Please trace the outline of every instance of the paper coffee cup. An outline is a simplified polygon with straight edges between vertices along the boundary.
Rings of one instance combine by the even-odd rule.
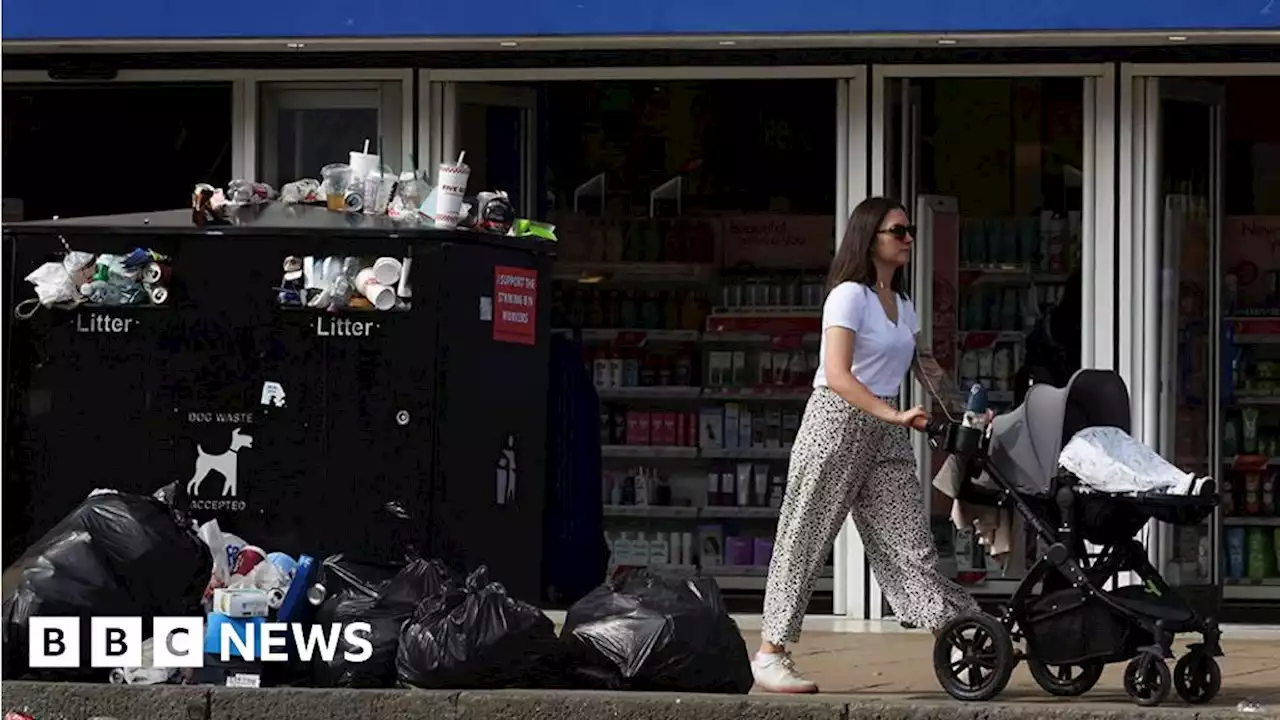
[[[399,281],[402,269],[401,262],[391,257],[380,257],[375,262],[372,268],[376,282],[389,287],[394,287]]]
[[[349,165],[351,169],[352,178],[362,180],[367,177],[380,167],[380,155],[356,151],[349,152]]]
[[[436,207],[433,217],[436,228],[452,229],[457,227],[463,199],[469,179],[470,168],[460,159],[457,163],[441,163],[438,167],[436,189]]]
[[[356,276],[356,286],[365,297],[373,304],[376,309],[383,311],[390,310],[395,306],[396,296],[393,288],[377,283],[373,268],[365,268]]]

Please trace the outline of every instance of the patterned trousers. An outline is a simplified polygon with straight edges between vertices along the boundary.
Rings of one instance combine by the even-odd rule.
[[[791,455],[788,483],[779,521],[766,589],[762,634],[765,641],[781,645],[799,640],[803,617],[817,579],[846,516],[852,514],[873,572],[898,619],[934,631],[958,615],[979,612],[977,602],[962,588],[939,572],[937,551],[925,512],[924,497],[907,429],[886,423],[857,409],[827,387],[816,388],[808,402]],[[885,400],[896,405],[896,398]]]

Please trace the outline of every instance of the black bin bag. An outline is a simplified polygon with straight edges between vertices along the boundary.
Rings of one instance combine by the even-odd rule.
[[[212,559],[209,549],[197,536],[189,520],[156,497],[102,491],[92,494],[34,545],[4,575],[17,579],[15,588],[7,593],[3,604],[4,677],[47,677],[51,679],[105,679],[105,670],[90,668],[89,619],[94,616],[142,616],[144,636],[150,636],[154,616],[200,615],[201,601],[212,571]],[[34,616],[70,616],[82,618],[81,668],[32,671],[28,666],[28,620]]]
[[[747,649],[738,626],[726,612],[717,583],[709,577],[681,578],[658,575],[644,569],[620,574],[573,605],[568,612],[561,637],[573,682],[580,687],[595,689],[743,694],[750,692],[753,681]]]
[[[362,662],[346,662],[344,653],[359,650],[347,643],[345,636],[340,636],[332,663],[317,657],[313,660],[314,680],[317,685],[329,687],[378,688],[392,687],[396,678],[396,657],[402,626],[412,615],[417,605],[425,599],[442,593],[446,588],[456,586],[458,582],[440,562],[416,558],[404,565],[392,576],[388,571],[391,566],[356,562],[335,555],[323,563],[323,575],[330,590],[339,589],[322,604],[314,622],[323,627],[335,624],[342,626],[355,622],[368,622],[371,629],[372,656]]]
[[[463,586],[451,588],[422,602],[402,630],[396,664],[398,679],[402,685],[423,688],[482,689],[559,687],[562,683],[561,654],[553,623],[540,609],[509,596],[502,585],[489,580],[487,569],[482,566],[470,575]]]

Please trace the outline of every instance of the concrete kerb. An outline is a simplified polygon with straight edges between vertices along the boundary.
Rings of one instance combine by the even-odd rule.
[[[336,717],[375,718],[379,720],[566,720],[588,717],[606,717],[615,720],[660,720],[695,717],[699,720],[1104,720],[1156,720],[1259,717],[1223,708],[1194,709],[1175,707],[1147,709],[1124,705],[1046,704],[871,702],[845,696],[824,695],[804,697],[692,695],[511,690],[486,692],[317,689],[237,689],[184,686],[133,687],[98,684],[4,682],[1,691],[4,711],[25,711],[38,720],[87,720],[94,718],[165,720],[331,720]]]

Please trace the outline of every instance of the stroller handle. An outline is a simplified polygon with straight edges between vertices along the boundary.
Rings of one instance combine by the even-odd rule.
[[[936,439],[944,437],[948,432],[952,424],[947,421],[935,419],[930,419],[922,431],[931,438]]]

